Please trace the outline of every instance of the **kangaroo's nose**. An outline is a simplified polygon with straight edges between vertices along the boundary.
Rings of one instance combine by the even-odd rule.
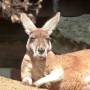
[[[41,48],[38,49],[39,54],[43,54],[45,51],[45,49]]]

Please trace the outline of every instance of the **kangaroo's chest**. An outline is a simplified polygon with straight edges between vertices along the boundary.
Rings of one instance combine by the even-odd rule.
[[[31,73],[32,75],[32,79],[35,81],[43,77],[47,74],[49,73],[49,69],[45,69],[49,66],[45,64],[47,63],[43,62],[37,62],[37,61],[32,64],[32,69]]]

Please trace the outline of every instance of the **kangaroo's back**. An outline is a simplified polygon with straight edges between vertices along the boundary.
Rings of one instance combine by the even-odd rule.
[[[58,64],[59,62],[60,64],[64,70],[64,77],[62,81],[61,80],[60,89],[63,90],[90,90],[90,49],[87,49],[83,50],[75,52],[62,55],[58,56],[57,55],[58,60]]]

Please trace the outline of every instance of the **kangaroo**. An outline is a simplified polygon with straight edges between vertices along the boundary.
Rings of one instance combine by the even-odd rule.
[[[50,39],[50,36],[60,20],[60,12],[57,13],[57,14],[45,23],[42,27],[43,28],[37,28],[30,19],[25,13],[21,13],[20,16],[20,18],[21,22],[25,29],[25,31],[27,34],[29,38],[28,38],[26,46],[26,53],[22,61],[21,68],[21,78],[23,83],[30,85],[34,85],[38,87],[45,86],[49,88],[47,89],[56,90],[90,90],[90,85],[89,87],[90,79],[90,50],[88,49],[83,50],[75,52],[65,54],[61,55],[57,55],[52,52],[52,47]]]

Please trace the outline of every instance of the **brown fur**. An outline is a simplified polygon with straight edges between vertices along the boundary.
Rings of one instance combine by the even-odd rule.
[[[86,76],[90,75],[90,50],[88,49],[85,50],[83,50],[76,52],[70,53],[62,55],[56,55],[52,52],[50,51],[48,54],[47,60],[43,61],[45,60],[39,60],[41,61],[35,60],[37,61],[33,60],[34,61],[36,62],[32,63],[33,67],[32,69],[33,75],[33,79],[36,80],[42,77],[43,77],[43,73],[44,73],[48,74],[55,66],[59,68],[61,68],[61,65],[64,70],[64,76],[63,81],[62,79],[59,85],[61,87],[58,87],[62,89],[60,90],[84,90],[82,89],[85,85],[87,86],[90,82],[85,82],[84,79]],[[54,89],[55,90],[56,90],[56,84],[54,85],[53,83],[53,87],[55,88],[51,89],[52,90]],[[28,68],[27,66],[26,68]],[[25,65],[25,62],[24,63]]]
[[[54,65],[58,66],[60,64],[64,70],[64,77],[62,81],[60,83],[60,87],[61,89],[59,90],[84,90],[83,87],[87,87],[89,85],[90,81],[88,81],[88,82],[84,80],[89,74],[90,77],[90,50],[86,49],[87,50],[83,50],[76,52],[70,53],[58,56],[56,56],[52,53],[50,53],[54,55],[54,56],[53,58],[51,57],[50,58],[48,59],[52,61],[48,63],[51,65],[49,66],[53,65],[56,66]],[[48,55],[50,56],[52,56],[52,55]],[[88,89],[89,90],[90,90],[90,88]],[[51,58],[53,59],[49,59]]]

